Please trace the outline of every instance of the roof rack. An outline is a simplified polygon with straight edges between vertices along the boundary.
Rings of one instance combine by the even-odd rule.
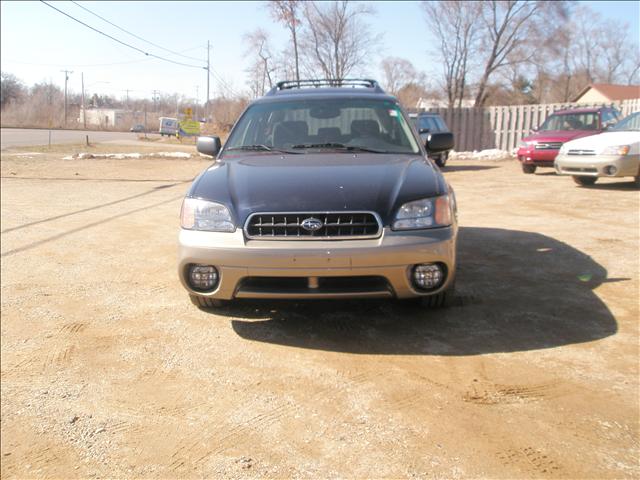
[[[310,88],[333,87],[341,88],[346,87],[354,88],[358,87],[371,88],[377,93],[386,93],[379,85],[377,81],[369,79],[304,79],[299,80],[287,80],[278,82],[266,95],[273,95],[280,91],[301,88]]]

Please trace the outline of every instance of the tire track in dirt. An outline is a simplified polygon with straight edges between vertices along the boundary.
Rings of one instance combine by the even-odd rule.
[[[533,447],[526,447],[519,449],[509,449],[497,452],[496,455],[504,467],[513,467],[537,477],[541,474],[560,473],[562,468],[551,458],[544,452]]]
[[[461,397],[465,402],[486,405],[491,405],[521,403],[540,401],[560,396],[558,389],[558,383],[547,383],[528,385],[501,385],[497,384],[489,385],[485,385],[478,388],[474,386]]]
[[[59,333],[65,333],[72,334],[79,333],[86,329],[87,325],[87,324],[79,322],[74,322],[63,325],[59,330]]]
[[[210,435],[208,440],[200,438],[193,440],[193,436],[186,437],[181,440],[178,447],[170,457],[171,462],[167,468],[175,474],[184,468],[191,467],[201,467],[210,457],[219,455],[234,447],[240,446],[249,440],[251,436],[264,430],[282,420],[290,418],[305,406],[297,403],[280,403],[274,407],[250,418],[230,428],[226,426],[220,426]],[[347,378],[347,383],[339,387],[328,386],[318,390],[307,398],[305,404],[317,405],[318,402],[329,402],[335,397],[336,393],[345,392],[351,387],[361,385],[382,374],[375,372],[362,372]],[[335,376],[342,377],[343,373],[339,372]]]

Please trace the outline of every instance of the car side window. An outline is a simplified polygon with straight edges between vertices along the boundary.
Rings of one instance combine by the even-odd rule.
[[[603,127],[607,125],[613,125],[617,123],[618,119],[615,114],[613,110],[604,110],[602,113],[602,125]]]

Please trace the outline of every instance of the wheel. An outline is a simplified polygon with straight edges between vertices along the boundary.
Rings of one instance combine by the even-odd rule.
[[[595,184],[597,180],[597,177],[585,176],[572,176],[574,182],[579,185],[582,186],[589,186]]]
[[[634,184],[636,188],[640,188],[640,175],[634,177]]]
[[[453,285],[446,290],[434,295],[423,297],[421,297],[420,302],[422,306],[430,309],[445,308],[451,305],[453,299],[455,295],[455,286]]]
[[[445,153],[440,154],[436,160],[435,161],[438,167],[442,168],[445,167],[448,157],[448,153],[445,152]]]
[[[191,302],[198,307],[202,309],[213,309],[220,308],[224,307],[228,305],[229,301],[217,299],[195,295],[189,295]]]
[[[535,173],[537,167],[535,166],[537,165],[523,164],[522,165],[522,171],[526,174],[531,174]]]

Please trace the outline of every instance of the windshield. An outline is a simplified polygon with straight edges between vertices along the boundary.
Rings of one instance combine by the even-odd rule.
[[[376,153],[419,153],[419,147],[400,108],[395,102],[386,100],[344,98],[334,99],[302,99],[254,104],[248,109],[235,127],[225,146],[224,153],[234,150],[251,151],[270,151],[303,153],[308,150],[355,151],[364,151]]]
[[[640,111],[629,115],[622,120],[616,125],[609,130],[613,131],[640,131]]]
[[[442,119],[438,116],[422,116],[418,118],[417,125],[419,130],[427,130],[432,133],[443,132],[449,131],[448,130]]]
[[[546,120],[540,128],[539,131],[564,130],[598,130],[598,116],[597,112],[591,112],[587,113],[563,114],[557,115],[553,115],[546,119]]]

